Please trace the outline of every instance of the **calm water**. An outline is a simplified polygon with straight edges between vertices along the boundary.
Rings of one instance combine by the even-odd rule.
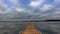
[[[23,30],[25,26],[29,23],[33,23],[36,27],[36,28],[42,32],[42,34],[60,34],[60,21],[56,21],[52,22],[54,21],[50,22],[26,22],[14,21],[1,21],[0,24],[0,34],[19,34],[19,32]]]

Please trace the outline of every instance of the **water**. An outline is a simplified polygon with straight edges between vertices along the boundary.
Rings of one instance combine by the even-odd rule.
[[[19,32],[23,30],[25,26],[29,23],[33,23],[36,27],[36,28],[42,32],[42,34],[60,34],[60,26],[59,28],[60,24],[60,21],[54,21],[48,22],[50,21],[46,22],[26,22],[14,21],[0,21],[0,34],[19,34]]]

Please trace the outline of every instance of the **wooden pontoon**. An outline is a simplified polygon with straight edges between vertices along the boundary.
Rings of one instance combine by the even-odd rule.
[[[37,30],[35,26],[31,23],[29,24],[25,27],[25,29],[19,34],[41,34],[41,32]]]

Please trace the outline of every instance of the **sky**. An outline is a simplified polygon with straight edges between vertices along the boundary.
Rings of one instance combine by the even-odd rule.
[[[60,0],[0,0],[0,20],[15,20],[28,19],[60,19]]]

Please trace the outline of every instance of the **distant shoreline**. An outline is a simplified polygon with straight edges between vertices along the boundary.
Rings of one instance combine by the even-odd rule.
[[[11,22],[15,21],[22,22],[46,22],[51,21],[49,22],[54,21],[60,21],[60,20],[4,20],[5,21],[1,20],[0,21],[1,22],[10,22],[11,21]]]

